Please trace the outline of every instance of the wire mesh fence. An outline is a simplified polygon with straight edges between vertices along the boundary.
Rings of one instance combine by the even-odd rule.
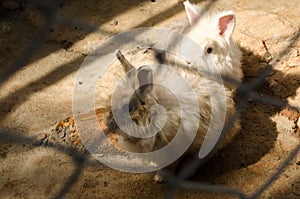
[[[22,2],[27,6],[33,6],[38,7],[44,22],[42,26],[37,31],[33,38],[10,66],[4,69],[0,77],[1,84],[10,78],[9,77],[25,65],[38,49],[45,40],[50,28],[55,25],[70,26],[76,26],[87,32],[97,32],[109,35],[110,33],[94,25],[66,16],[59,16],[58,9],[65,1],[44,1],[30,0]],[[272,184],[282,174],[284,170],[296,156],[300,150],[300,145],[291,151],[288,157],[282,163],[275,173],[274,173],[259,187],[250,196],[243,191],[224,186],[214,185],[192,181],[187,179],[189,172],[200,166],[202,162],[199,158],[195,158],[187,167],[176,175],[167,171],[162,174],[166,177],[166,182],[169,188],[166,198],[173,198],[177,190],[184,189],[192,190],[201,192],[218,193],[222,193],[232,195],[241,198],[257,198],[272,185]],[[295,44],[299,39],[300,31],[298,31],[291,40],[289,46],[283,51],[279,53],[277,57],[273,58],[264,69],[263,71],[250,81],[240,84],[229,78],[224,77],[224,81],[229,81],[238,84],[238,101],[236,107],[236,112],[231,117],[225,125],[222,133],[227,133],[241,113],[245,111],[250,101],[255,101],[261,103],[267,104],[281,108],[288,108],[299,111],[299,107],[294,107],[285,101],[269,96],[263,96],[256,92],[256,91],[270,74],[277,63],[289,52],[289,48]],[[53,148],[63,151],[72,157],[76,164],[76,168],[73,173],[65,183],[61,185],[59,192],[52,198],[62,198],[67,194],[78,179],[84,168],[85,163],[88,161],[88,155],[80,153],[70,147],[60,146],[54,145]],[[12,141],[18,144],[33,142],[34,138],[28,137],[21,134],[9,132],[1,132],[0,137],[1,140]],[[216,1],[209,1],[205,9],[208,10]]]

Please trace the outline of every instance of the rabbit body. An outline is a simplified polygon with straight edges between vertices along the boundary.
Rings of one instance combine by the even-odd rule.
[[[235,110],[235,105],[233,99],[233,91],[225,87],[225,96],[222,92],[222,85],[216,82],[196,73],[188,68],[176,65],[156,65],[150,66],[146,65],[137,69],[133,68],[119,84],[112,98],[117,104],[112,105],[110,99],[107,108],[107,114],[105,118],[106,125],[111,132],[121,135],[120,145],[126,150],[141,153],[154,151],[159,149],[171,142],[176,135],[181,124],[182,124],[186,136],[181,138],[186,140],[187,136],[192,136],[195,134],[190,130],[195,128],[195,124],[197,129],[196,135],[190,147],[186,150],[186,154],[194,155],[198,153],[210,125],[214,128],[214,124],[210,124],[213,110],[218,116],[225,112],[225,123]],[[136,128],[135,124],[142,126],[148,126],[151,122],[159,129],[158,133],[153,136],[145,138],[139,138],[128,134],[129,131],[141,136],[147,133]],[[236,122],[228,133],[223,138],[219,147],[224,147],[238,131],[240,127],[239,122]],[[118,124],[115,120],[116,114],[122,118],[127,108],[133,123],[129,123],[125,121]],[[181,85],[177,77],[181,78],[190,85],[191,90],[187,90],[185,86]],[[191,95],[196,95],[197,105],[196,109],[192,100]],[[149,79],[142,83],[140,77],[145,77],[145,72]],[[196,117],[199,123],[192,120]],[[163,110],[157,107],[156,105],[162,106]],[[225,98],[226,104],[221,100]],[[165,113],[167,119],[163,118]],[[166,121],[162,125],[161,121]],[[167,87],[162,85],[168,85]]]

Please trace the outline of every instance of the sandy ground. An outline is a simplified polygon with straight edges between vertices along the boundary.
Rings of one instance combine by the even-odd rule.
[[[77,170],[77,163],[66,152],[48,147],[36,146],[34,139],[42,133],[48,134],[58,121],[72,115],[72,100],[75,76],[85,57],[104,41],[116,34],[136,27],[157,26],[175,29],[186,20],[181,0],[161,0],[151,1],[125,0],[120,2],[107,0],[98,1],[94,0],[88,1],[75,0],[63,2],[57,11],[58,20],[62,23],[53,25],[47,29],[46,36],[39,47],[32,50],[33,54],[22,68],[13,73],[1,86],[0,101],[0,126],[1,130],[0,161],[0,198],[53,198],[65,185],[74,172],[78,178],[66,193],[65,198],[163,198],[169,188],[164,184],[157,184],[152,179],[152,174],[134,174],[117,171],[109,168],[92,159],[84,164],[83,170]],[[232,9],[237,15],[237,27],[233,37],[239,42],[244,51],[243,66],[245,77],[244,82],[250,81],[266,66],[265,62],[269,55],[279,61],[273,67],[273,71],[258,90],[261,96],[269,96],[286,101],[293,105],[300,107],[300,52],[299,31],[300,25],[299,14],[300,6],[299,1],[220,0],[213,3],[211,9]],[[279,108],[266,104],[251,101],[242,115],[242,130],[228,146],[199,170],[193,180],[197,182],[206,182],[210,184],[224,185],[241,190],[248,194],[252,193],[268,179],[299,143],[300,127],[299,112]],[[7,69],[32,42],[38,29],[45,23],[40,12],[43,8],[24,6],[14,1],[5,0],[0,7],[0,15],[1,73]],[[262,198],[300,198],[300,154],[298,154],[271,187],[263,192]],[[216,194],[185,190],[179,190],[175,198],[232,198],[228,195]],[[72,23],[76,19],[98,28],[96,32],[92,32],[85,27]],[[105,96],[105,91],[98,100],[100,106]],[[284,57],[279,55],[286,49],[290,49]],[[191,1],[201,5],[201,1]],[[294,37],[296,42],[290,45]]]

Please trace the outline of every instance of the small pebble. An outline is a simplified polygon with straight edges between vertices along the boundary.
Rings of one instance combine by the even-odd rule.
[[[118,25],[118,21],[116,20],[112,20],[110,23],[110,25]]]
[[[300,56],[300,54],[298,50],[293,50],[291,53],[291,57],[296,57]]]
[[[267,50],[267,53],[266,51],[262,57],[262,60],[267,63],[268,63],[272,60],[272,56]]]

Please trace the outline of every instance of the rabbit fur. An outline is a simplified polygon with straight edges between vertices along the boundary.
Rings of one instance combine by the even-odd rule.
[[[126,65],[123,69],[132,67],[130,71],[125,70],[126,74],[125,79],[120,83],[116,93],[112,97],[118,105],[112,106],[110,99],[107,108],[107,113],[105,117],[105,122],[109,131],[121,135],[120,144],[124,150],[139,153],[151,152],[159,149],[172,141],[178,130],[182,121],[184,130],[186,136],[192,136],[194,132],[189,132],[198,124],[196,135],[190,147],[186,150],[185,154],[190,155],[197,155],[205,137],[211,121],[211,114],[214,110],[219,115],[225,112],[225,123],[235,110],[235,106],[232,90],[225,88],[225,96],[222,94],[221,85],[217,82],[208,79],[192,71],[187,67],[177,66],[172,66],[168,67],[159,65],[155,66],[144,65],[136,69],[135,67]],[[131,118],[134,123],[140,126],[148,126],[151,122],[159,129],[158,133],[153,136],[145,138],[139,138],[129,135],[128,132],[134,132],[138,135],[142,135],[148,132],[139,131],[132,123],[125,123],[117,124],[113,113],[117,113],[122,118],[126,108],[128,109]],[[239,130],[240,126],[237,120],[230,131],[222,139],[218,148],[225,146]],[[179,85],[176,81],[175,75],[179,75],[192,87],[192,93]],[[191,102],[191,96],[193,94],[196,96],[199,112],[198,114],[194,106]],[[167,88],[161,86],[166,80],[171,85]],[[178,103],[178,98],[185,105],[183,109]],[[156,181],[162,181],[162,176],[155,176]],[[197,124],[190,118],[197,117],[199,122]],[[226,104],[224,105],[220,99],[226,97]],[[146,85],[141,77],[147,76]],[[157,108],[156,105],[162,106],[164,110]],[[187,113],[184,119],[182,112]],[[125,99],[130,99],[128,103]],[[161,121],[166,121],[162,125]],[[163,118],[165,112],[166,118]],[[214,98],[210,97],[214,94]],[[215,124],[212,124],[213,129]]]
[[[190,26],[186,32],[186,35],[192,40],[198,44],[203,49],[207,56],[210,56],[216,65],[222,77],[230,78],[236,83],[240,83],[243,75],[241,64],[241,52],[237,44],[232,40],[231,36],[234,30],[235,26],[235,15],[232,11],[228,11],[216,13],[210,13],[205,10],[202,10],[198,7],[192,4],[188,1],[184,1],[184,5]],[[181,48],[181,52],[189,53],[190,47],[183,43]],[[233,83],[224,81],[225,85],[230,88],[237,88]],[[185,61],[190,62],[189,59]]]
[[[112,107],[110,99],[107,108],[107,113],[105,117],[105,122],[109,130],[117,134],[121,135],[120,144],[124,150],[139,153],[151,152],[159,149],[171,142],[177,132],[182,121],[186,121],[183,127],[187,137],[189,135],[190,127],[196,124],[188,118],[182,118],[181,110],[177,99],[181,99],[186,106],[186,112],[191,116],[196,116],[199,122],[196,137],[185,153],[187,155],[197,155],[203,142],[210,124],[213,111],[221,114],[225,112],[225,123],[235,111],[235,103],[233,99],[235,88],[232,84],[225,82],[225,91],[226,105],[224,106],[219,99],[224,98],[220,89],[223,85],[191,70],[187,67],[176,65],[169,66],[172,70],[166,67],[145,65],[138,68],[129,63],[119,50],[117,56],[123,67],[125,73],[125,78],[120,84],[120,88],[113,98],[119,104]],[[231,78],[237,82],[241,82],[243,75],[241,67],[241,53],[238,47],[231,39],[231,35],[235,25],[235,17],[232,11],[225,12],[210,16],[209,15],[201,16],[201,10],[187,1],[184,4],[189,21],[191,25],[186,35],[192,39],[203,48],[206,55],[211,57],[222,75]],[[195,111],[191,104],[190,98],[190,94],[174,80],[165,77],[173,77],[174,71],[188,82],[197,98],[199,113]],[[144,138],[140,138],[129,135],[127,131],[135,132],[137,136],[148,133],[139,131],[134,124],[141,126],[147,126],[152,123],[160,129],[158,133],[150,137]],[[220,149],[226,145],[240,129],[240,125],[239,120],[236,120],[230,131],[225,134],[216,149]],[[121,114],[124,112],[124,108],[129,110],[130,117],[134,123],[122,123],[123,128],[120,127],[115,120],[113,112]],[[170,81],[171,89],[160,86],[163,81]],[[181,50],[188,51],[189,47],[184,44]],[[162,181],[163,177],[156,175],[155,180]],[[162,111],[154,105],[159,105],[165,108]],[[176,97],[171,91],[176,90]],[[188,60],[184,60],[190,64],[194,64]],[[128,104],[125,99],[130,99]],[[162,127],[161,121],[165,121]],[[215,96],[213,99],[211,93]],[[207,85],[210,85],[209,90]]]

